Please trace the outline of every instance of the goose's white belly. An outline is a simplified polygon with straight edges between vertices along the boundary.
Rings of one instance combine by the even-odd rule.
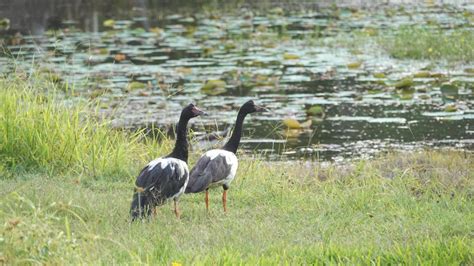
[[[235,178],[238,166],[238,161],[236,155],[232,152],[220,149],[216,149],[208,151],[204,154],[212,160],[218,156],[223,156],[225,159],[226,164],[230,167],[230,172],[225,178],[218,181],[210,184],[209,187],[213,187],[225,185],[230,185],[230,184],[234,179]]]

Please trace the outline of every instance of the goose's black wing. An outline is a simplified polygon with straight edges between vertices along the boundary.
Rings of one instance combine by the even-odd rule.
[[[138,188],[143,188],[146,194],[150,194],[154,203],[158,205],[164,203],[165,200],[178,196],[180,193],[184,192],[184,188],[188,180],[189,174],[187,167],[184,162],[179,162],[179,160],[172,158],[164,158],[153,161],[142,170],[135,183]]]
[[[230,175],[232,168],[232,164],[227,163],[225,155],[219,155],[221,154],[210,156],[207,152],[199,159],[195,166],[191,169],[189,180],[185,193],[197,193],[205,190],[213,183],[224,181]]]
[[[178,197],[183,193],[187,184],[189,176],[189,172],[186,162],[173,158],[160,158],[149,163],[140,173],[136,180],[135,184],[136,186],[131,205],[130,212],[133,221],[137,218],[150,215],[152,207],[154,206],[163,204],[166,200]]]

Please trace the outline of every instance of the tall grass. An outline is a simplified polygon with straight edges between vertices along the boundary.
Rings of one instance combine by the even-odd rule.
[[[474,60],[474,30],[469,28],[446,30],[412,26],[404,26],[390,34],[386,33],[377,39],[379,44],[392,56],[396,58],[423,59],[438,60],[459,61],[470,62]]]
[[[131,134],[112,129],[108,124],[107,120],[99,120],[92,104],[68,104],[60,99],[64,94],[59,92],[57,83],[49,81],[47,77],[34,72],[31,76],[23,75],[12,75],[0,79],[0,145],[0,169],[41,171],[52,174],[67,173],[80,174],[85,177],[104,178],[115,180],[123,180],[137,173],[137,166],[141,164],[148,159],[163,153],[170,148],[170,143],[166,141],[159,143],[155,139],[145,138],[142,132]]]

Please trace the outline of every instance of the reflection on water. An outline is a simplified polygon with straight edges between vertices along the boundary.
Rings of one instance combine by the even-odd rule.
[[[292,0],[264,1],[240,0],[198,0],[194,1],[184,0],[0,0],[0,18],[8,18],[11,22],[11,28],[35,35],[42,34],[46,29],[59,28],[69,25],[74,25],[86,31],[93,32],[99,31],[101,27],[100,22],[107,18],[123,18],[140,17],[139,22],[146,30],[153,23],[167,15],[175,13],[183,15],[191,15],[202,12],[214,12],[221,10],[238,12],[239,8],[245,8],[264,11],[277,6],[283,8],[287,11],[294,10],[316,10],[332,6],[336,3],[340,6],[349,6],[359,8],[375,8],[386,5],[413,5],[426,3],[439,4],[472,5],[472,0],[336,0],[312,0],[306,1]]]
[[[412,24],[426,25],[435,23],[444,29],[463,28],[472,29],[464,14],[473,6],[449,7],[440,6],[391,8],[368,12],[351,9],[335,9],[329,1],[297,3],[293,1],[263,1],[256,3],[252,1],[55,1],[0,1],[0,17],[10,17],[12,29],[21,29],[23,36],[13,37],[7,31],[2,37],[8,52],[0,56],[0,73],[13,71],[8,57],[14,57],[20,67],[29,68],[34,61],[43,72],[52,72],[57,82],[67,88],[75,87],[72,95],[97,100],[102,114],[112,117],[114,127],[123,128],[160,127],[167,128],[175,122],[181,106],[193,101],[208,111],[211,116],[194,121],[193,128],[200,139],[206,132],[223,131],[233,124],[237,107],[249,99],[255,99],[270,108],[271,112],[251,115],[246,122],[244,151],[265,153],[272,158],[301,157],[336,160],[356,156],[369,156],[386,149],[412,149],[429,146],[445,146],[468,149],[474,148],[474,104],[472,63],[452,64],[392,59],[377,46],[369,43],[361,49],[334,45],[338,38],[357,32],[375,32],[390,27],[396,28]],[[397,88],[396,81],[408,76],[414,76],[410,89]],[[339,1],[343,4],[367,6],[374,1]],[[400,3],[405,1],[376,1],[387,8],[386,3]],[[202,141],[195,144],[205,149],[209,142]],[[288,130],[289,119],[297,125]],[[303,8],[310,7],[306,12],[296,11]]]

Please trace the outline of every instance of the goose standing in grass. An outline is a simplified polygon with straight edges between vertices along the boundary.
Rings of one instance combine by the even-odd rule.
[[[143,168],[136,180],[135,184],[136,186],[131,205],[130,214],[133,220],[144,217],[149,216],[156,206],[162,205],[168,200],[174,199],[174,210],[176,215],[179,219],[180,214],[178,208],[178,199],[185,189],[189,179],[189,170],[187,165],[188,153],[187,130],[187,126],[189,119],[205,114],[191,103],[182,110],[176,130],[176,143],[172,152],[168,155],[164,157],[155,159]]]
[[[236,174],[238,163],[236,152],[238,148],[242,134],[243,123],[246,116],[251,113],[265,111],[266,109],[257,105],[251,100],[243,104],[238,113],[234,130],[228,142],[224,145],[222,149],[213,149],[203,154],[191,171],[189,181],[187,185],[185,193],[196,193],[205,191],[205,197],[206,209],[209,210],[209,195],[208,190],[212,187],[222,186],[224,190],[222,197],[224,212],[227,212],[226,200],[227,202],[227,191]]]

